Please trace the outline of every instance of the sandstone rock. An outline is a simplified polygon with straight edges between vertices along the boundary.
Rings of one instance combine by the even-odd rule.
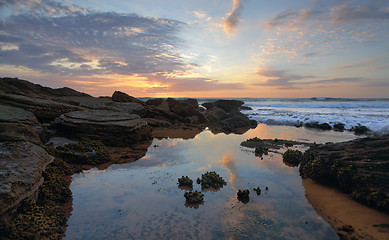
[[[65,96],[89,96],[88,94],[82,93],[67,87],[62,88],[54,89],[48,87],[44,87],[38,84],[34,84],[30,82],[16,78],[10,78],[4,77],[6,78],[0,78],[0,92],[4,93],[22,95],[33,97],[45,98],[49,99],[54,97]]]
[[[189,122],[195,124],[202,123],[206,122],[206,119],[204,115],[198,111],[195,107],[190,104],[183,101],[176,100],[172,98],[169,98],[166,100],[169,105],[169,107],[170,111],[184,118],[190,119],[189,120]],[[193,118],[193,117],[197,117],[198,118]]]
[[[38,122],[37,118],[32,113],[21,108],[5,105],[0,104],[0,122],[9,122],[27,124],[31,125],[33,124],[37,124]]]
[[[133,102],[138,103],[143,105],[146,103],[125,93],[119,91],[115,91],[112,96],[112,101],[117,102]]]
[[[151,138],[151,129],[145,120],[141,119],[138,115],[112,111],[100,110],[86,110],[82,111],[77,111],[64,114],[55,121],[59,129],[67,135],[75,137],[85,137],[90,139],[99,140],[105,144],[111,146],[129,146]]]
[[[19,141],[17,142],[0,142],[0,215],[19,204],[23,200],[31,196],[36,192],[43,181],[42,173],[46,167],[53,159],[44,149],[30,142]]]
[[[0,94],[0,103],[25,109],[33,113],[40,122],[46,122],[51,121],[58,117],[64,113],[79,110],[82,108],[76,106],[63,103],[56,102],[51,100],[36,98],[26,96],[10,94]]]
[[[197,99],[196,99],[188,98],[190,99],[178,100],[184,102],[191,105],[195,108],[197,109],[199,106]]]
[[[370,206],[382,209],[389,213],[389,135],[379,137],[374,137],[357,139],[349,142],[311,146],[309,150],[304,153],[300,166],[300,175],[305,178],[310,178],[320,183],[338,186],[344,193],[351,193],[352,197],[360,202]]]
[[[244,102],[236,100],[216,100],[218,101],[205,103],[201,104],[208,109],[213,108],[211,107],[215,106],[223,110],[228,113],[232,110],[235,109],[235,110],[239,110],[240,108],[244,103]]]
[[[155,98],[157,99],[150,99],[145,103],[149,106],[154,106],[161,110],[165,111],[170,112],[170,110],[168,102],[164,99],[160,98]]]

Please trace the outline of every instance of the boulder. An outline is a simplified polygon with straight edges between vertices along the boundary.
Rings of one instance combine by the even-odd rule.
[[[188,98],[190,99],[178,100],[188,104],[192,105],[193,107],[197,109],[199,106],[197,99],[196,99]]]
[[[16,206],[23,200],[33,196],[41,185],[44,179],[43,178],[42,173],[48,164],[53,161],[53,157],[48,154],[43,148],[30,142],[22,141],[13,142],[9,141],[7,142],[0,142],[0,215],[4,213],[8,210]]]
[[[170,110],[168,102],[164,99],[160,98],[155,98],[157,99],[149,99],[146,103],[146,105],[151,106],[157,107],[158,109],[168,112],[170,112]]]
[[[201,104],[208,109],[209,109],[215,106],[223,110],[228,113],[232,110],[239,110],[244,103],[244,102],[236,100],[216,100],[218,101],[205,103]]]
[[[119,91],[115,91],[112,96],[112,101],[117,102],[133,102],[138,103],[143,105],[146,103],[125,93]]]
[[[211,121],[214,122],[219,122],[227,118],[228,116],[228,114],[223,110],[222,109],[215,106],[211,107],[212,108],[207,109],[205,113],[207,118]]]
[[[151,138],[151,129],[145,120],[141,119],[138,115],[106,110],[86,110],[82,111],[77,111],[63,114],[61,117],[57,118],[55,122],[59,130],[70,137],[77,138],[83,137],[100,141],[109,146],[128,146],[142,142]]]
[[[187,119],[186,123],[187,122],[194,124],[205,123],[206,119],[204,115],[198,111],[195,107],[190,104],[186,102],[177,100],[172,98],[168,98],[166,101],[169,105],[169,107],[170,111],[182,117]],[[193,118],[196,117],[198,118]]]
[[[243,128],[254,128],[257,126],[257,122],[254,120],[250,120],[248,117],[237,110],[236,111],[235,109],[230,111],[227,118],[222,121],[222,129],[227,132],[234,132],[238,129]]]
[[[341,143],[312,146],[304,154],[300,164],[300,175],[304,178],[310,178],[320,183],[338,186],[344,193],[350,193],[353,198],[369,206],[375,207],[383,210],[389,213],[389,135],[377,137],[362,138],[347,142]]]

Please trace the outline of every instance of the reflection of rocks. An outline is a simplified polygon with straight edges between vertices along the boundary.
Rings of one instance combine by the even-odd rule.
[[[296,167],[300,164],[301,159],[303,155],[303,153],[302,152],[298,150],[294,150],[288,149],[283,155],[283,161],[287,166]]]
[[[249,196],[250,192],[248,189],[242,190],[239,189],[237,193],[237,196],[238,200],[245,204],[249,202],[250,198]]]
[[[146,121],[140,119],[138,115],[110,111],[98,110],[86,110],[84,111],[78,111],[65,114],[56,120],[57,127],[66,134],[72,136],[80,136],[92,139],[100,140],[105,144],[112,146],[127,146],[147,140],[151,138],[151,130]]]
[[[304,153],[300,167],[300,175],[305,178],[310,178],[320,183],[328,184],[338,186],[346,193],[351,193],[352,197],[360,202],[370,206],[382,209],[387,212],[389,211],[389,187],[389,177],[388,173],[389,165],[389,135],[381,137],[363,138],[343,143],[329,144],[314,146]]]
[[[202,189],[212,188],[215,189],[219,189],[223,187],[223,186],[227,184],[221,176],[214,171],[210,171],[212,172],[207,172],[204,174],[202,174],[201,179],[199,178],[197,178],[196,182],[197,184],[201,184]]]

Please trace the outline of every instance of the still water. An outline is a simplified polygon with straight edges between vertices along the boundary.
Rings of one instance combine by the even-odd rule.
[[[271,152],[262,159],[255,156],[252,149],[241,147],[240,142],[253,137],[286,139],[321,143],[353,140],[355,136],[347,132],[342,133],[330,131],[325,132],[286,126],[271,126],[260,124],[257,128],[240,135],[213,134],[209,129],[192,136],[184,132],[185,138],[179,138],[182,131],[175,133],[176,137],[155,138],[144,157],[134,162],[112,165],[104,170],[93,169],[74,175],[72,179],[71,190],[73,194],[73,211],[68,223],[65,239],[327,239],[338,239],[337,235],[330,225],[319,216],[305,198],[305,193],[297,168],[289,167],[283,164],[281,153]],[[204,204],[197,206],[186,206],[184,196],[185,190],[178,189],[177,178],[188,175],[194,182],[194,190],[201,190],[201,186],[195,183],[197,178],[207,171],[216,171],[228,184],[219,190],[204,191]],[[238,189],[250,189],[250,200],[246,205],[237,200],[236,193]],[[258,196],[252,189],[259,186],[263,193]],[[267,192],[264,187],[270,188]]]

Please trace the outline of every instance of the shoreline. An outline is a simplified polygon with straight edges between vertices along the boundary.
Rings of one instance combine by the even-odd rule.
[[[305,190],[305,195],[308,201],[320,216],[331,225],[338,234],[340,233],[346,237],[340,239],[352,239],[353,236],[357,239],[372,239],[383,240],[389,238],[389,228],[375,227],[372,225],[389,224],[389,215],[361,204],[354,200],[347,194],[340,192],[340,190],[317,183],[310,179],[302,179],[302,184]],[[355,231],[348,233],[340,229],[345,225],[351,225]]]

